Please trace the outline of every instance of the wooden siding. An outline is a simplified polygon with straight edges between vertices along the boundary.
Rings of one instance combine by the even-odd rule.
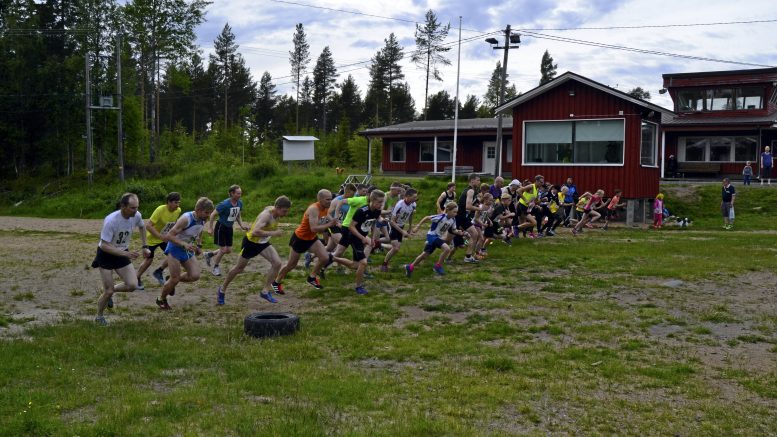
[[[652,198],[658,193],[660,173],[660,168],[640,166],[641,123],[643,119],[656,123],[660,127],[660,114],[610,94],[595,89],[575,81],[570,81],[516,107],[513,112],[513,158],[512,169],[513,175],[522,179],[532,178],[537,174],[542,174],[548,182],[562,184],[569,177],[573,177],[578,189],[584,191],[592,191],[601,188],[609,195],[617,188],[622,189],[624,198]],[[625,120],[624,166],[568,165],[538,165],[530,163],[522,164],[523,136],[523,121],[552,120],[566,121],[599,118],[620,118]],[[570,96],[570,91],[574,91],[574,96]],[[658,146],[660,153],[660,138]]]
[[[678,147],[680,137],[691,136],[730,136],[734,135],[745,136],[745,135],[758,137],[758,131],[753,130],[747,131],[715,131],[710,134],[706,134],[708,131],[667,132],[665,138],[665,160],[671,155],[679,158]],[[740,175],[746,162],[744,161],[736,161],[728,163],[721,163],[721,175]],[[777,131],[771,130],[763,130],[761,137],[761,150],[766,146],[772,144],[772,141],[777,141]],[[755,174],[757,175],[759,166],[760,152],[757,158],[752,164]]]
[[[434,172],[434,162],[419,162],[420,156],[420,142],[434,142],[434,137],[409,137],[384,138],[382,152],[382,170],[389,172],[416,173]],[[460,137],[457,143],[456,166],[472,166],[477,172],[482,171],[483,159],[483,141],[495,141],[495,132],[494,136]],[[404,142],[406,146],[405,153],[405,162],[395,163],[390,161],[391,142]],[[453,162],[438,162],[437,171],[442,172],[446,166],[451,166]],[[453,136],[437,136],[438,143],[444,141],[453,141]],[[510,164],[506,160],[507,153],[503,150],[503,169],[508,170]]]

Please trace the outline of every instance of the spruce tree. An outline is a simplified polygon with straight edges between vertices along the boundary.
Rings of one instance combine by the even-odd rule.
[[[302,23],[298,23],[295,29],[295,33],[293,37],[293,50],[289,52],[291,69],[291,75],[296,85],[296,99],[297,103],[296,112],[296,132],[299,133],[299,113],[300,87],[302,76],[307,71],[307,66],[310,60],[309,45],[306,40],[306,37]]]
[[[558,64],[553,64],[553,59],[550,55],[547,49],[543,55],[540,68],[541,74],[541,78],[539,84],[540,86],[550,81],[556,77]]]
[[[337,71],[331,51],[327,45],[318,58],[313,73],[313,103],[316,113],[321,115],[320,125],[322,133],[326,134],[327,130],[327,113],[328,111],[327,102],[336,82],[337,76]]]
[[[416,40],[416,48],[411,57],[412,62],[417,66],[425,69],[426,73],[424,105],[424,120],[427,116],[429,80],[430,74],[436,81],[443,81],[437,65],[450,65],[451,61],[444,56],[444,53],[450,50],[450,47],[445,47],[441,45],[447,36],[450,28],[450,24],[442,25],[438,21],[435,13],[431,9],[426,13],[424,26],[416,24],[415,38]]]

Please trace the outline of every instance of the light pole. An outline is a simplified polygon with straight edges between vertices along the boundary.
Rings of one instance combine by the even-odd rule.
[[[504,102],[506,75],[509,49],[515,48],[519,48],[520,40],[520,35],[516,33],[514,35],[511,31],[511,26],[508,24],[504,31],[505,37],[503,46],[499,46],[497,38],[487,38],[485,41],[492,45],[492,49],[496,50],[500,49],[504,50],[504,58],[502,66],[499,99],[497,106],[501,106]],[[495,176],[501,176],[502,172],[502,155],[503,137],[502,133],[503,125],[503,117],[501,113],[497,115],[498,122],[497,127],[496,148],[496,155]]]

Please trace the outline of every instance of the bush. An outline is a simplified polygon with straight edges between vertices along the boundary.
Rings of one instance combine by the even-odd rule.
[[[136,194],[141,204],[150,203],[164,202],[165,199],[168,193],[160,184],[153,182],[133,180],[127,184],[125,192],[130,192]],[[120,195],[120,193],[117,197],[117,202]]]
[[[268,177],[275,176],[279,171],[279,165],[275,160],[271,159],[265,159],[253,165],[249,169],[249,176],[254,180],[258,181]]]

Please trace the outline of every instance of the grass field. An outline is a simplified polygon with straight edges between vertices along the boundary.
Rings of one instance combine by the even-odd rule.
[[[19,306],[32,303],[50,309],[55,277],[36,287],[3,285],[2,326],[29,326],[21,335],[0,341],[0,422],[2,435],[503,435],[507,434],[766,435],[777,433],[777,313],[771,267],[777,235],[767,232],[678,230],[652,231],[619,228],[609,231],[591,230],[575,239],[566,231],[552,239],[516,241],[512,247],[494,243],[488,259],[477,267],[459,262],[447,266],[448,276],[434,277],[430,263],[422,265],[408,281],[400,268],[421,250],[421,240],[410,240],[388,274],[377,272],[367,286],[371,294],[357,297],[352,288],[353,274],[329,273],[321,291],[304,288],[304,272],[293,272],[286,285],[292,293],[273,308],[256,297],[265,266],[258,262],[234,282],[226,307],[215,307],[213,292],[219,281],[206,272],[198,284],[181,289],[170,313],[159,313],[152,304],[158,285],[119,299],[106,329],[93,325],[97,275],[90,270],[74,289],[64,283],[63,321],[41,326],[13,315]],[[302,318],[301,330],[293,336],[259,341],[242,334],[242,320],[249,312],[291,309]],[[81,258],[72,265],[82,266],[93,250],[89,235],[1,231],[0,240],[12,238],[22,246],[65,246]],[[0,250],[0,275],[33,276],[38,273],[18,250]],[[276,243],[285,258],[284,237]],[[64,264],[59,269],[83,268]]]

